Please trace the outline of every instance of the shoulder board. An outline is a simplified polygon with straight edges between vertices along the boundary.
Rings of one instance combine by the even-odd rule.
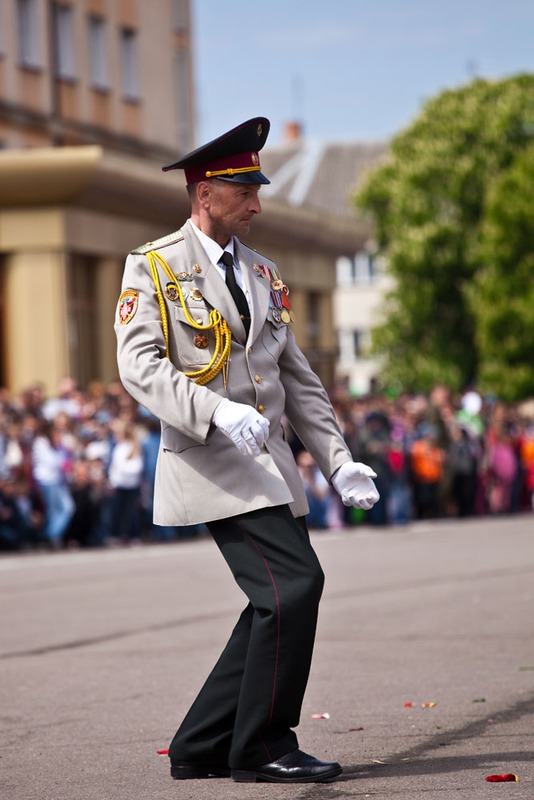
[[[252,253],[255,253],[258,257],[262,259],[266,262],[273,266],[276,266],[274,262],[269,258],[260,253],[256,249],[249,247],[251,246],[245,245],[240,239],[239,242],[240,246],[248,250]]]
[[[184,238],[180,231],[176,231],[151,242],[148,242],[131,251],[131,254],[139,255],[143,255],[149,252],[183,240]]]

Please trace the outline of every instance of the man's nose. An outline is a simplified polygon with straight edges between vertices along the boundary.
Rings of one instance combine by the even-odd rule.
[[[250,206],[250,210],[257,214],[261,213],[261,205],[259,197],[257,195],[251,198]]]

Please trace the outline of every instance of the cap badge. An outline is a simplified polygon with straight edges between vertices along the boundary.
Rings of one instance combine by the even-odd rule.
[[[119,300],[119,321],[122,326],[129,323],[134,316],[138,308],[139,296],[139,291],[131,289],[127,289],[121,294]]]
[[[257,136],[260,137],[261,137],[263,131],[263,127],[262,124],[259,124],[257,128]]]
[[[259,164],[259,160],[258,156],[256,152],[252,152],[251,155],[251,160],[253,165],[256,166]]]

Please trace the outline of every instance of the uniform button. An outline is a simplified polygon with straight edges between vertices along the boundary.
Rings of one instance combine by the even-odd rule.
[[[260,414],[263,414],[265,409],[264,410],[264,406],[261,404],[260,404],[257,409]]]
[[[262,379],[260,375],[256,374],[254,380],[255,378],[256,383],[261,383]]]
[[[196,323],[200,325],[203,321],[202,318],[197,318],[196,321]]]
[[[251,345],[248,349],[248,354],[251,354],[252,353],[252,349],[253,349]]]

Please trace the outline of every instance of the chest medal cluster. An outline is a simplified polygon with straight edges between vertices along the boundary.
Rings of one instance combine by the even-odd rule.
[[[278,323],[282,322],[288,324],[294,320],[294,315],[291,309],[291,304],[289,298],[289,289],[282,281],[276,269],[272,269],[264,265],[254,265],[253,268],[258,274],[267,278],[270,284],[270,295],[269,306],[273,319]]]

